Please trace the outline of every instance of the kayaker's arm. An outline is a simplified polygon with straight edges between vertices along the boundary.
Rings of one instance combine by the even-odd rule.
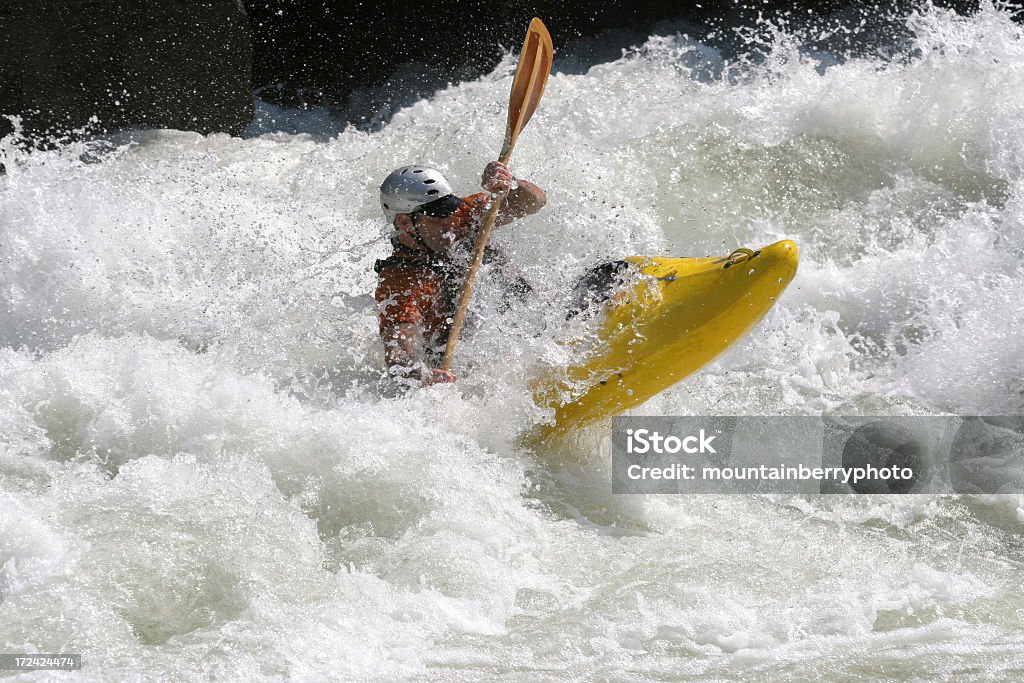
[[[496,220],[496,225],[504,225],[513,221],[538,212],[545,206],[547,200],[545,192],[532,182],[518,179],[516,188],[509,191]]]

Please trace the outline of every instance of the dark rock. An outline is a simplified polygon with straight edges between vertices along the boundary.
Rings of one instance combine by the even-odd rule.
[[[884,468],[910,468],[913,472],[913,478],[899,480],[874,477],[850,483],[851,488],[858,493],[909,493],[916,482],[924,479],[925,448],[911,431],[901,426],[883,421],[876,421],[858,427],[847,440],[842,452],[842,464],[844,468],[866,468],[870,466],[880,470]]]
[[[61,135],[87,126],[94,131],[138,127],[240,133],[252,118],[251,75],[251,44],[248,19],[240,0],[81,0],[77,2],[34,0],[23,2],[0,0],[0,114],[23,116],[26,134]]]
[[[251,94],[254,88],[268,101],[289,106],[333,105],[356,123],[386,120],[393,109],[450,82],[473,78],[494,68],[504,51],[518,48],[530,17],[541,16],[552,32],[557,52],[574,43],[598,40],[605,56],[628,44],[618,45],[609,30],[646,36],[660,20],[691,22],[691,26],[718,27],[718,36],[736,36],[728,27],[753,25],[759,14],[780,14],[798,21],[845,17],[853,22],[866,15],[908,11],[918,0],[905,0],[872,6],[845,0],[705,0],[699,3],[676,3],[657,0],[611,3],[586,3],[563,0],[452,0],[448,2],[327,2],[311,0],[0,0],[0,114],[21,114],[28,134],[59,133],[89,125],[95,130],[135,127],[167,127],[203,132],[241,132],[253,116]],[[967,13],[977,8],[977,0],[935,0],[934,4]],[[364,102],[352,92],[376,88],[384,91]],[[415,83],[394,83],[399,72],[413,75]]]
[[[609,35],[608,30],[637,31],[646,37],[659,21],[688,22],[694,26],[726,28],[717,32],[721,41],[736,36],[728,27],[754,25],[759,16],[783,15],[793,20],[786,24],[821,21],[833,15],[857,23],[891,13],[904,15],[921,2],[908,0],[870,5],[849,0],[708,0],[684,3],[659,0],[636,0],[629,2],[578,2],[566,0],[451,0],[447,2],[407,2],[324,3],[319,0],[245,0],[252,21],[255,56],[254,86],[267,89],[261,96],[279,105],[294,106],[327,103],[346,109],[346,99],[355,88],[378,87],[405,65],[419,65],[424,72],[440,72],[449,82],[473,78],[494,68],[505,49],[518,49],[528,22],[534,15],[542,18],[553,36],[558,68],[559,52],[577,40]],[[967,13],[977,10],[977,0],[937,0],[933,3]],[[424,81],[421,96],[445,84],[429,78]]]

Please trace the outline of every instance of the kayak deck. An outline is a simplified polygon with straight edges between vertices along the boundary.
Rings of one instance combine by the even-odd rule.
[[[534,398],[539,405],[555,408],[554,424],[544,426],[542,436],[564,433],[633,408],[703,367],[741,338],[761,320],[795,276],[800,255],[795,243],[786,239],[756,251],[740,249],[725,257],[689,258],[631,257],[625,260],[639,275],[604,303],[604,318],[594,347],[580,365],[551,371],[533,383]]]

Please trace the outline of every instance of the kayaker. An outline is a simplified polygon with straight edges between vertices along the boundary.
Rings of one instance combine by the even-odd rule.
[[[386,364],[391,375],[418,381],[423,386],[456,380],[455,374],[435,367],[441,360],[476,235],[494,194],[506,194],[495,224],[501,226],[538,211],[547,203],[544,191],[533,183],[515,178],[504,164],[493,160],[483,170],[481,185],[485,191],[464,197],[456,196],[445,177],[435,169],[414,165],[395,169],[380,186],[381,205],[386,219],[394,228],[391,238],[393,254],[375,264],[378,281],[375,295]]]

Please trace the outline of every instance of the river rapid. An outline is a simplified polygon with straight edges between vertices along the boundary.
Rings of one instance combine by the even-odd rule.
[[[1024,673],[1024,500],[1018,496],[612,496],[607,422],[556,446],[525,447],[519,437],[551,416],[531,399],[530,377],[576,360],[559,314],[573,282],[594,261],[635,254],[701,256],[792,238],[801,248],[801,270],[774,310],[748,337],[707,368],[632,412],[645,415],[1020,415],[1024,409],[1024,267],[1024,38],[1010,11],[987,4],[972,18],[929,7],[900,18],[890,48],[829,52],[812,46],[865,31],[858,19],[824,28],[825,38],[762,21],[734,32],[750,49],[727,57],[710,36],[661,30],[617,58],[583,67],[556,66],[540,108],[518,142],[511,169],[549,192],[544,211],[495,234],[538,296],[525,310],[501,313],[499,293],[483,285],[476,304],[477,331],[459,347],[457,384],[400,394],[383,377],[373,300],[373,262],[389,251],[376,188],[391,168],[414,161],[436,166],[466,195],[501,142],[514,56],[489,75],[441,89],[368,128],[333,126],[329,112],[307,114],[300,133],[265,108],[247,138],[159,130],[122,134],[26,154],[14,135],[0,145],[0,448],[0,652],[82,652],[81,680],[487,680],[1014,679]],[[64,680],[64,674],[38,672],[23,680]]]

